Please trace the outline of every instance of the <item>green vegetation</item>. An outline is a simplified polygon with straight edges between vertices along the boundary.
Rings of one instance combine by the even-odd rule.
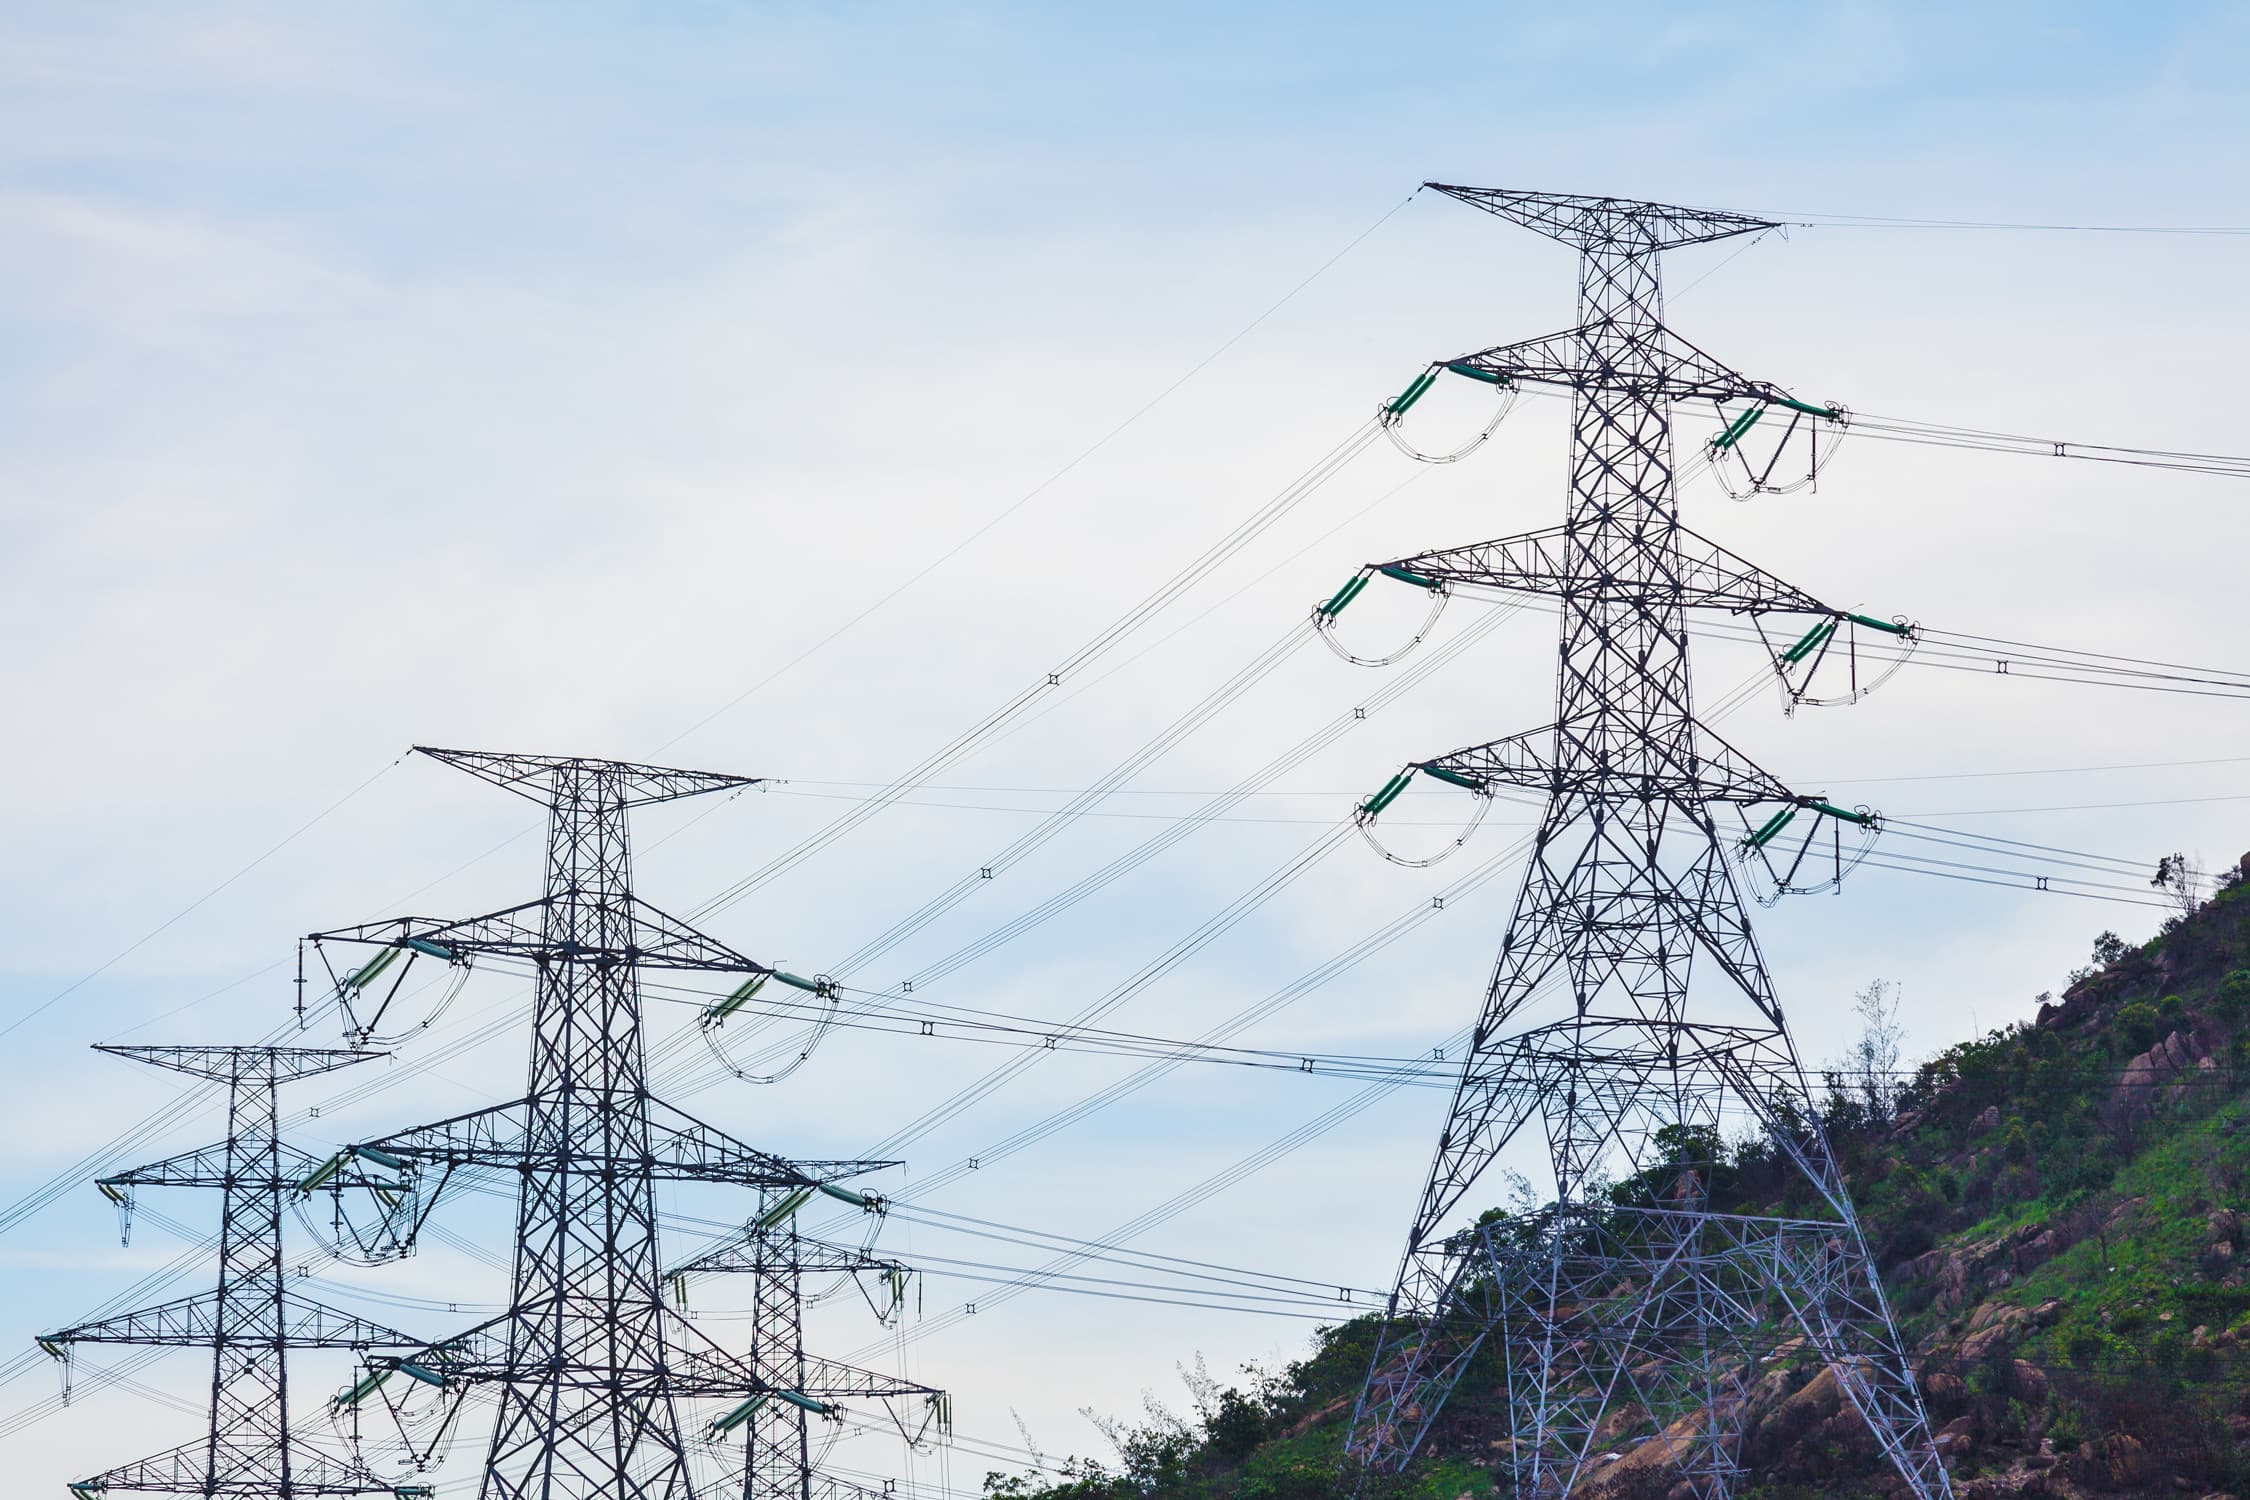
[[[2213,896],[2137,947],[2105,931],[2059,1003],[2043,994],[2039,1017],[1951,1047],[1900,1077],[1896,1009],[1879,983],[1858,997],[1866,1034],[1826,1081],[1821,1115],[1853,1190],[1963,1494],[2250,1493],[2250,1095],[2239,1084],[2250,1058],[2250,890],[2232,873]],[[1373,1343],[1371,1319],[1320,1330],[1306,1359],[1227,1387],[1187,1371],[1193,1415],[1179,1418],[1152,1400],[1142,1423],[1106,1423],[1114,1458],[1078,1462],[1054,1485],[993,1476],[986,1489],[1009,1500],[1295,1500],[1335,1495],[1343,1431]],[[1366,1491],[1403,1500],[1480,1500],[1505,1485],[1503,1372],[1488,1349],[1471,1369],[1408,1474]],[[1794,1431],[1752,1407],[1749,1493],[1765,1497],[1893,1493],[1880,1456],[1832,1423]],[[1766,1143],[1677,1130],[1658,1142],[1660,1161],[1612,1190],[1618,1202],[1656,1189],[1692,1165],[1718,1208],[1771,1213],[1803,1207],[1800,1184]],[[1520,1202],[1500,1219],[1534,1227],[1540,1212]],[[1665,1494],[1662,1473],[1648,1473],[1630,1493]],[[1630,1450],[1646,1425],[1615,1434],[1611,1451]],[[1581,1486],[1625,1500],[1629,1484]],[[1810,1373],[1781,1372],[1794,1391]]]

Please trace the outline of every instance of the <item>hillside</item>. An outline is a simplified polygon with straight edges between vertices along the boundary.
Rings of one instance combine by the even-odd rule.
[[[1947,1050],[1901,1080],[1828,1076],[1827,1120],[1879,1259],[1961,1495],[2250,1497],[2250,1111],[2236,1082],[2250,1055],[2250,883],[2238,868],[2203,902],[2136,949],[2105,932],[2057,1000],[2044,995],[2036,1018]],[[1365,1319],[1322,1330],[1303,1360],[1226,1384],[1190,1372],[1184,1416],[1153,1403],[1141,1421],[1109,1424],[1116,1452],[1050,1487],[994,1476],[987,1489],[1010,1500],[1305,1500],[1337,1493],[1335,1463],[1373,1332]],[[1900,1493],[1830,1376],[1782,1362],[1756,1381],[1745,1428],[1746,1494],[1782,1500]],[[1408,1475],[1381,1487],[1406,1500],[1452,1500],[1493,1494],[1507,1435],[1497,1365],[1481,1355]],[[1627,1500],[1664,1496],[1672,1483],[1629,1412],[1584,1494]],[[1736,1146],[1711,1183],[1715,1207],[1772,1209],[1765,1152]]]

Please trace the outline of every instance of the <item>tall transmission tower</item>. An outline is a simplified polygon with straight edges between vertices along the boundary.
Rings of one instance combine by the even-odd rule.
[[[1746,914],[1735,861],[1767,867],[1792,819],[1806,838],[1777,881],[1785,889],[1814,841],[1873,829],[1874,816],[1790,791],[1697,721],[1689,688],[1688,611],[1812,622],[1775,661],[1784,678],[1845,631],[1911,636],[1911,627],[1836,610],[1687,530],[1678,519],[1673,423],[1678,402],[1710,400],[1726,421],[1713,456],[1769,411],[1834,424],[1844,416],[1728,370],[1663,324],[1661,252],[1776,227],[1753,217],[1619,199],[1431,185],[1437,191],[1568,244],[1579,252],[1577,327],[1445,362],[1391,405],[1395,415],[1442,369],[1504,387],[1546,385],[1571,392],[1570,494],[1562,526],[1370,569],[1434,590],[1474,586],[1554,597],[1562,619],[1555,723],[1416,764],[1368,805],[1376,813],[1414,771],[1477,790],[1535,788],[1549,799],[1413,1225],[1348,1444],[1364,1469],[1403,1468],[1482,1345],[1496,1339],[1507,1378],[1514,1488],[1521,1498],[1570,1494],[1612,1415],[1667,1440],[1686,1492],[1707,1500],[1733,1492],[1748,1383],[1788,1340],[1825,1361],[1914,1495],[1950,1495],[1910,1366]],[[1543,1132],[1556,1190],[1551,1210],[1445,1234],[1444,1225],[1499,1153],[1527,1126]],[[1763,1217],[1716,1211],[1710,1193],[1725,1121],[1753,1121],[1799,1186],[1800,1217]]]
[[[545,891],[535,900],[461,921],[410,917],[314,935],[313,941],[370,943],[383,950],[339,981],[345,987],[400,956],[451,964],[482,956],[531,964],[535,980],[527,1088],[520,1099],[351,1147],[358,1157],[441,1181],[454,1171],[503,1171],[519,1184],[509,1305],[499,1317],[414,1354],[410,1375],[496,1391],[499,1401],[480,1492],[492,1500],[692,1500],[696,1490],[680,1402],[779,1396],[779,1388],[664,1305],[655,1190],[658,1181],[691,1181],[777,1191],[811,1190],[866,1208],[876,1200],[839,1183],[892,1162],[793,1162],[752,1147],[649,1095],[639,974],[647,968],[741,976],[744,992],[768,978],[828,992],[827,982],[797,979],[752,960],[644,902],[633,893],[627,813],[635,807],[755,784],[756,779],[593,759],[416,749],[548,809]],[[863,1371],[835,1395],[898,1396],[909,1388]]]
[[[866,1390],[871,1376],[806,1352],[804,1329],[807,1279],[875,1284],[868,1302],[885,1323],[902,1314],[909,1267],[864,1247],[833,1243],[802,1234],[797,1216],[812,1197],[809,1189],[766,1190],[758,1213],[736,1238],[684,1264],[673,1273],[674,1285],[684,1300],[687,1277],[721,1273],[747,1275],[754,1292],[749,1362],[758,1377],[781,1396],[747,1402],[712,1425],[714,1439],[740,1431],[743,1457],[741,1500],[881,1500],[877,1493],[819,1471],[814,1451],[812,1421],[835,1416],[830,1401]],[[930,1425],[947,1419],[943,1396],[926,1405],[916,1426],[901,1433],[911,1441]],[[922,1389],[897,1382],[893,1395],[918,1394]]]
[[[38,1342],[63,1358],[78,1343],[205,1347],[213,1352],[207,1433],[196,1440],[71,1484],[80,1499],[112,1492],[273,1497],[415,1493],[412,1487],[378,1477],[356,1460],[313,1445],[291,1427],[287,1349],[413,1350],[422,1340],[327,1307],[287,1287],[282,1242],[283,1198],[321,1163],[278,1139],[279,1085],[367,1061],[379,1053],[256,1046],[103,1046],[97,1050],[224,1084],[228,1091],[228,1133],[220,1142],[98,1180],[104,1193],[129,1211],[136,1189],[160,1186],[220,1187],[219,1279],[216,1290],[49,1333]]]

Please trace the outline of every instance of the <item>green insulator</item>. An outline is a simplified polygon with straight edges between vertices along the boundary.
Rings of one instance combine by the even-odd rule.
[[[395,1487],[392,1492],[395,1500],[429,1500],[437,1494],[434,1485],[418,1484],[409,1484]]]
[[[1382,575],[1435,592],[1444,586],[1440,581],[1395,565],[1383,565],[1376,570]]]
[[[708,1024],[721,1023],[757,995],[767,981],[768,975],[758,975],[746,981],[706,1011],[703,1020]]]
[[[1423,774],[1445,783],[1480,793],[1486,789],[1485,783],[1463,774],[1441,766],[1425,764],[1419,767]]]
[[[1785,395],[1777,395],[1770,398],[1774,404],[1802,413],[1829,420],[1836,420],[1841,414],[1837,409],[1806,403]]]
[[[714,1422],[710,1430],[712,1437],[721,1436],[744,1423],[766,1403],[768,1396],[762,1393],[747,1399]]]
[[[1714,439],[1710,445],[1713,451],[1721,451],[1730,448],[1744,436],[1762,417],[1766,409],[1761,405],[1753,407],[1733,420],[1718,438]]]
[[[37,1347],[52,1358],[61,1359],[67,1356],[67,1348],[59,1341],[42,1336],[35,1339]]]
[[[815,1185],[819,1192],[855,1207],[868,1208],[873,1206],[875,1199],[870,1196],[834,1183],[822,1182]]]
[[[372,959],[348,975],[344,981],[345,985],[356,990],[363,990],[396,960],[402,950],[395,948],[386,948]]]
[[[351,1387],[337,1396],[334,1403],[338,1407],[357,1406],[386,1382],[394,1372],[388,1368],[369,1373]]]
[[[1333,619],[1352,603],[1365,588],[1372,575],[1365,573],[1359,573],[1350,578],[1320,609],[1319,613],[1328,618]]]
[[[797,1212],[813,1193],[810,1187],[800,1187],[789,1194],[753,1221],[754,1228],[761,1230],[769,1229],[785,1221]]]
[[[419,953],[450,962],[454,956],[454,951],[446,946],[424,938],[410,937],[405,940],[405,947]]]
[[[66,1487],[70,1493],[79,1500],[97,1500],[108,1493],[107,1486],[97,1481],[70,1482]]]
[[[1384,410],[1391,416],[1401,415],[1420,399],[1435,381],[1438,367],[1433,366],[1416,377]]]
[[[816,1415],[827,1416],[835,1414],[837,1408],[808,1396],[792,1391],[777,1389],[770,1394],[781,1400]]]
[[[1414,769],[1410,768],[1395,775],[1372,797],[1360,808],[1363,814],[1370,817],[1378,815],[1400,795],[1412,779]]]
[[[1807,804],[1815,811],[1837,819],[1861,826],[1871,826],[1875,820],[1873,813],[1865,813],[1841,808],[1829,803],[1817,800]]]
[[[1885,620],[1854,613],[1846,613],[1843,618],[1860,625],[1899,636],[1909,635],[1913,628],[1910,624],[1889,620]]]
[[[411,1361],[401,1360],[397,1366],[397,1370],[415,1380],[434,1387],[442,1389],[446,1387],[447,1382],[444,1376]]]
[[[1826,620],[1815,625],[1782,655],[1782,662],[1793,665],[1801,661],[1831,637],[1837,627],[1836,620]]]
[[[393,1171],[405,1171],[407,1162],[402,1158],[376,1147],[365,1145],[351,1147],[353,1155]]]
[[[341,1172],[348,1158],[347,1153],[339,1153],[297,1184],[297,1191],[302,1194],[311,1194]]]
[[[1504,374],[1484,370],[1462,363],[1447,363],[1441,367],[1455,374],[1485,383],[1504,387],[1510,383],[1510,377]]]
[[[834,994],[834,986],[832,982],[818,979],[809,979],[790,973],[778,970],[773,972],[771,977],[795,988],[825,997]]]
[[[1746,841],[1748,848],[1761,848],[1781,833],[1796,815],[1797,809],[1791,806],[1776,813]]]
[[[129,1194],[112,1180],[97,1180],[95,1185],[100,1192],[113,1203],[123,1206],[129,1203]]]

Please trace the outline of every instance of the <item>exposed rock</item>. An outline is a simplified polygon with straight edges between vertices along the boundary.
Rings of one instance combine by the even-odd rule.
[[[2045,1373],[2036,1366],[2022,1359],[2016,1359],[2011,1363],[2008,1381],[2009,1394],[2029,1404],[2044,1402],[2049,1392],[2049,1381]]]

